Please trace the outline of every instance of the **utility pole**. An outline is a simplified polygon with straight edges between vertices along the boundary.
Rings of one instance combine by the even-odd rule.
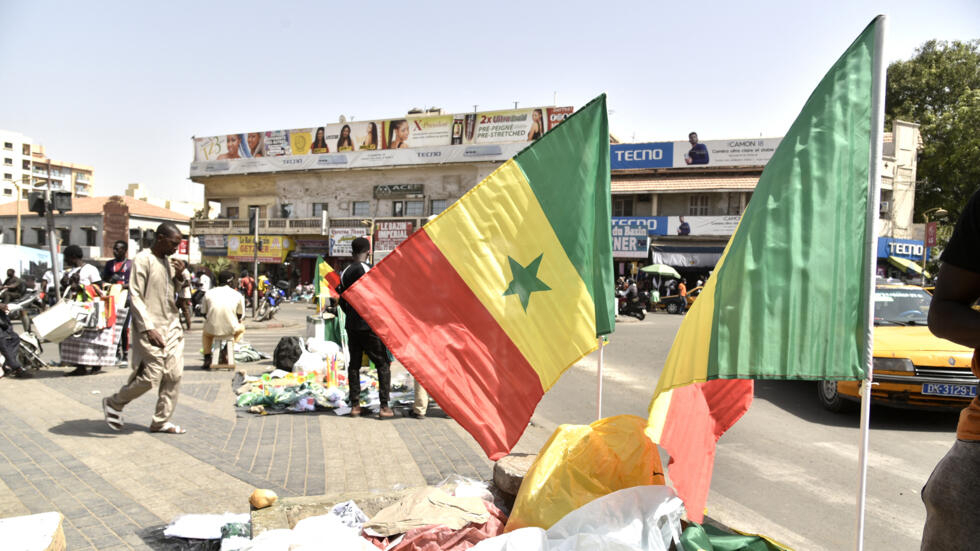
[[[250,223],[253,227],[253,271],[254,275],[252,316],[255,320],[259,301],[258,270],[258,253],[260,245],[259,236],[259,211],[258,207],[252,207],[249,213]]]
[[[50,159],[48,159],[47,166],[47,189],[45,195],[45,214],[48,237],[48,241],[51,258],[51,266],[56,297],[61,299],[60,278],[60,272],[58,259],[57,246],[55,239],[54,215],[53,214],[53,197]]]

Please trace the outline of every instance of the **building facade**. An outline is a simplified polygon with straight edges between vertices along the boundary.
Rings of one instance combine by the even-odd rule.
[[[97,261],[111,259],[113,243],[118,240],[125,240],[130,244],[129,251],[131,256],[152,242],[152,233],[161,222],[173,222],[186,236],[190,231],[189,217],[128,197],[112,196],[104,197],[74,198],[71,212],[55,215],[55,227],[59,246],[76,245],[81,247],[86,258]],[[44,218],[27,210],[27,201],[20,201],[0,205],[0,242],[16,244],[18,202],[20,206],[21,245],[38,248],[48,248],[48,236]],[[199,261],[199,252],[195,260],[196,247],[192,251],[189,242],[184,253],[190,255],[192,263]]]
[[[0,201],[27,197],[28,192],[35,189],[47,189],[49,179],[54,191],[70,191],[74,197],[94,197],[95,184],[93,167],[71,162],[54,160],[46,156],[44,146],[34,142],[32,138],[14,131],[0,130],[0,138],[2,161],[2,183],[0,183]]]

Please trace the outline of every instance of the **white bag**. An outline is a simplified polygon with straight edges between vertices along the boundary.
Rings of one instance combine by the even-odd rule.
[[[85,328],[85,322],[79,320],[75,308],[68,301],[60,301],[49,309],[36,316],[32,320],[34,330],[40,339],[55,343],[60,342]]]

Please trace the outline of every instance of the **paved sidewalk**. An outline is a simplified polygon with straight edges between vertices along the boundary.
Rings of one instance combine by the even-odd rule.
[[[108,368],[104,374],[81,377],[63,377],[68,368],[45,369],[31,379],[0,378],[0,518],[56,510],[64,513],[67,542],[72,551],[91,550],[163,548],[158,530],[182,513],[248,512],[247,498],[254,487],[271,488],[283,497],[361,490],[382,490],[436,483],[452,474],[488,480],[493,467],[474,441],[454,422],[434,407],[425,421],[404,417],[384,421],[368,418],[337,417],[333,412],[259,416],[235,411],[230,372],[200,371],[200,323],[188,334],[181,394],[174,420],[189,431],[183,435],[150,434],[147,430],[155,401],[155,390],[132,403],[124,412],[126,425],[122,432],[112,432],[104,425],[100,401],[123,385],[130,369]],[[306,305],[286,305],[277,315],[276,323],[290,326],[249,330],[244,339],[270,356],[281,336],[305,333]],[[252,373],[261,373],[270,361],[240,365]],[[45,356],[57,360],[57,347],[49,344]]]

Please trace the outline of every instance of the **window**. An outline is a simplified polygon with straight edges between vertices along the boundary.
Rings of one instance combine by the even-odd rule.
[[[62,246],[66,246],[71,244],[70,239],[70,229],[66,228],[59,228],[58,231],[59,232]]]
[[[93,247],[97,245],[96,240],[97,231],[93,228],[84,228],[85,234],[85,241],[87,246]]]
[[[352,201],[352,216],[370,216],[370,206],[369,201]]]
[[[263,205],[249,205],[249,210],[250,214],[253,209],[258,210],[258,214],[260,219],[266,219],[266,207]]]
[[[4,173],[3,177],[4,177],[5,180],[12,180],[12,174],[10,173]]]
[[[11,166],[13,165],[13,161],[12,158],[4,158],[4,164],[7,166]]]
[[[37,245],[41,246],[45,246],[47,244],[46,235],[46,229],[35,228]]]
[[[22,163],[22,169],[25,170],[31,170],[30,161],[28,160],[23,160]],[[5,164],[12,164],[10,163],[6,163],[5,161]]]
[[[281,218],[292,218],[294,211],[294,207],[292,203],[280,203],[280,210]]]
[[[612,216],[633,216],[633,197],[613,197],[613,203]]]
[[[13,148],[13,144],[10,142],[4,142],[4,149],[7,150],[12,150]]]
[[[328,203],[312,203],[312,217],[317,218],[321,218],[323,212],[328,211]]]
[[[739,215],[741,212],[741,194],[737,192],[730,192],[728,195],[728,204],[727,215]]]
[[[448,205],[448,201],[444,199],[434,199],[430,201],[430,214],[435,215],[440,213],[446,209]]]
[[[31,151],[30,144],[23,144],[22,147],[22,155],[26,156],[30,156],[31,155]]]
[[[5,188],[2,193],[6,196],[12,196],[13,194],[13,190],[9,188]]]
[[[405,216],[404,209],[404,201],[392,201],[392,216],[397,217],[401,217]]]
[[[424,213],[424,200],[410,200],[405,202],[405,216],[422,216]]]
[[[235,207],[226,207],[226,217],[232,219],[239,219],[239,207]]]
[[[696,216],[703,216],[709,214],[709,196],[705,194],[696,194],[690,196],[690,202],[689,215]]]

